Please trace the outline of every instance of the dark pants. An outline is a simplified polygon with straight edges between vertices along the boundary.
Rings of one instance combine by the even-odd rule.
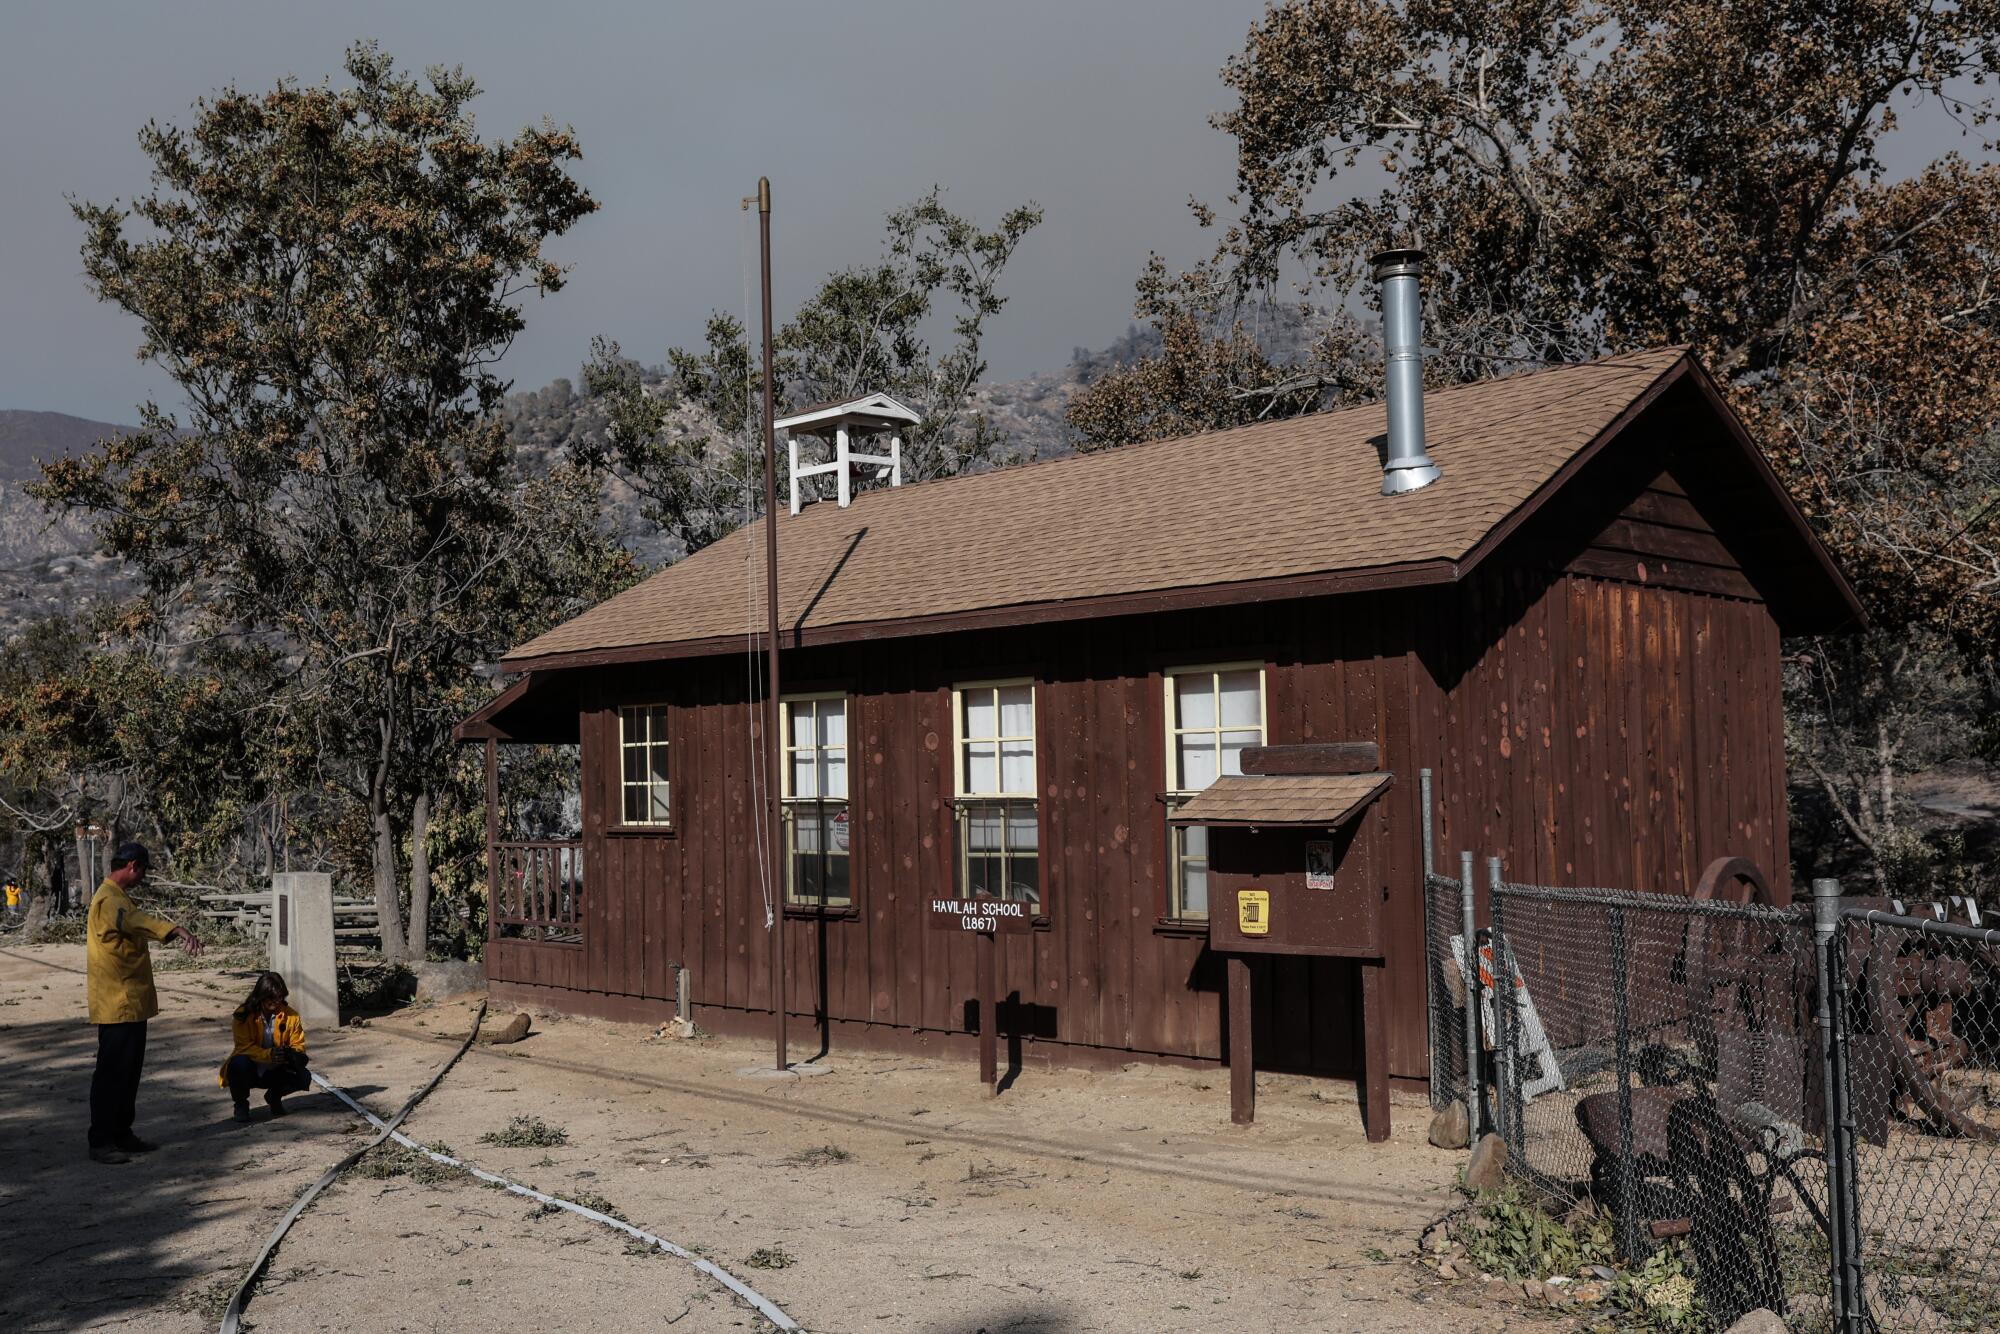
[[[93,1148],[109,1146],[132,1134],[135,1117],[136,1096],[143,1066],[148,1025],[143,1021],[98,1025],[98,1054],[90,1089],[88,1143]]]
[[[262,1064],[245,1055],[232,1056],[228,1064],[227,1079],[233,1102],[247,1102],[248,1092],[254,1088],[265,1089],[273,1097],[302,1091],[310,1086],[310,1077],[304,1069],[281,1064]]]

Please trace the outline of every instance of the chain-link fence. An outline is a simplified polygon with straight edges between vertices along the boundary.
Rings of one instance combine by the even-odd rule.
[[[1663,1246],[1678,1250],[1694,1280],[1701,1310],[1720,1326],[1757,1307],[1790,1313],[1825,1288],[1823,1113],[1813,1080],[1813,954],[1810,924],[1791,911],[1664,896],[1499,884],[1493,890],[1493,935],[1500,965],[1492,969],[1498,1082],[1495,1118],[1515,1171],[1536,1188],[1566,1205],[1587,1198],[1614,1221],[1618,1250],[1636,1264]]]
[[[1425,897],[1431,1053],[1430,1062],[1430,1087],[1432,1108],[1440,1108],[1465,1099],[1468,1063],[1465,922],[1459,881],[1427,872]]]
[[[1841,899],[1826,885],[1814,905],[1783,908],[1617,890],[1550,888],[1505,883],[1495,862],[1488,867],[1489,925],[1466,944],[1472,878],[1426,877],[1435,1081],[1447,1102],[1492,1082],[1484,1118],[1473,1098],[1474,1129],[1495,1130],[1507,1144],[1509,1171],[1556,1212],[1609,1219],[1617,1249],[1632,1266],[1665,1261],[1691,1277],[1702,1322],[1716,1329],[1759,1307],[1779,1313],[1793,1329],[1972,1330],[2000,1329],[2000,931],[1902,916],[1899,905]],[[1468,1015],[1480,1039],[1467,1047]]]
[[[1863,1328],[1894,1330],[2000,1330],[2000,932],[1973,926],[1979,910],[1949,903],[1919,906],[1931,916],[1904,915],[1901,903],[1846,900],[1832,939],[1833,1013],[1838,1171],[1846,1187],[1837,1225],[1847,1260],[1845,1304]]]

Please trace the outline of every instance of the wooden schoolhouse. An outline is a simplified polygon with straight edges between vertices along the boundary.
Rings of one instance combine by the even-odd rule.
[[[1023,904],[1031,928],[998,936],[999,1034],[1028,1061],[1219,1063],[1226,1051],[1222,964],[1210,944],[1212,828],[1305,820],[1343,831],[1334,854],[1364,880],[1380,920],[1376,959],[1259,956],[1250,974],[1258,1067],[1351,1076],[1362,1061],[1361,976],[1376,966],[1389,1073],[1407,1082],[1428,1076],[1419,771],[1432,770],[1437,848],[1500,856],[1518,881],[1685,892],[1715,856],[1747,855],[1789,889],[1779,640],[1857,623],[1861,608],[1708,375],[1685,350],[1667,348],[1416,395],[1417,439],[1378,404],[905,486],[850,487],[855,443],[891,435],[890,453],[857,457],[863,477],[894,472],[901,405],[876,395],[780,422],[795,439],[832,429],[839,495],[752,524],[506,655],[511,685],[459,729],[487,752],[514,742],[580,747],[581,838],[523,842],[492,813],[490,981],[495,996],[565,1011],[655,1022],[669,1017],[683,974],[696,1023],[719,1032],[768,1032],[773,1020],[767,911],[787,933],[786,1008],[800,1047],[965,1049],[976,1021],[972,936],[926,929],[934,903],[983,895]],[[784,858],[770,867],[761,761],[764,523],[778,524]],[[1307,745],[1352,757],[1341,783],[1233,784],[1245,753]],[[1220,780],[1200,821],[1182,814]]]

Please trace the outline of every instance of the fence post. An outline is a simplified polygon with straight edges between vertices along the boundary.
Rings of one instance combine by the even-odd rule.
[[[1844,982],[1845,970],[1839,939],[1841,928],[1840,886],[1835,879],[1815,879],[1812,884],[1817,989],[1816,1016],[1823,1078],[1823,1140],[1826,1152],[1830,1266],[1829,1280],[1835,1330],[1840,1334],[1859,1334],[1866,1327],[1861,1305],[1858,1241],[1852,1230],[1856,1222],[1849,1209],[1854,1161],[1846,1083]]]
[[[1490,934],[1494,979],[1495,1041],[1497,1064],[1495,1118],[1512,1162],[1525,1162],[1524,1107],[1515,1041],[1517,1015],[1511,954],[1506,938],[1504,918],[1504,888],[1501,859],[1497,856],[1488,856]]]
[[[1609,907],[1610,951],[1618,1104],[1619,1164],[1617,1182],[1619,1249],[1629,1262],[1639,1262],[1650,1252],[1640,1236],[1636,1214],[1631,1077],[1632,1070],[1628,1005],[1628,965],[1624,910],[1618,906]]]
[[[1462,850],[1460,869],[1462,933],[1467,971],[1465,991],[1465,1093],[1469,1140],[1475,1143],[1488,1124],[1481,1060],[1482,1048],[1480,1037],[1480,986],[1475,909],[1474,853]]]
[[[1432,978],[1426,985],[1427,1041],[1431,1103],[1434,1110],[1445,1106],[1439,1074],[1442,1019],[1439,1002],[1439,981],[1433,971],[1444,956],[1439,924],[1433,921],[1430,878],[1434,870],[1433,826],[1431,805],[1432,770],[1423,767],[1419,773],[1421,868],[1418,881],[1421,893],[1427,974]]]

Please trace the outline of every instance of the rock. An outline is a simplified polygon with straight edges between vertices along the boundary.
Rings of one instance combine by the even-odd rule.
[[[526,1013],[516,1013],[502,1020],[491,1019],[480,1028],[479,1040],[485,1043],[502,1044],[519,1042],[529,1034],[531,1024]]]
[[[1726,1334],[1788,1334],[1788,1328],[1784,1320],[1767,1308],[1760,1307],[1747,1312],[1728,1327]]]
[[[1593,1280],[1578,1284],[1569,1290],[1569,1296],[1578,1303],[1592,1305],[1602,1302],[1607,1297],[1607,1290],[1604,1284]]]
[[[452,960],[436,962],[423,962],[412,965],[415,981],[415,999],[419,1001],[438,1000],[484,989],[486,984],[483,966],[479,961]]]
[[[1508,1153],[1504,1142],[1497,1134],[1487,1133],[1475,1145],[1463,1173],[1464,1185],[1472,1191],[1497,1190],[1503,1181]]]
[[[1433,1146],[1450,1150],[1465,1149],[1469,1144],[1469,1121],[1465,1102],[1454,1100],[1436,1112],[1431,1120],[1429,1130],[1429,1141]]]
[[[1460,1276],[1457,1269],[1450,1259],[1438,1261],[1437,1272],[1440,1277],[1446,1279],[1455,1279]]]
[[[1545,1300],[1547,1295],[1546,1286],[1540,1280],[1530,1279],[1523,1281],[1520,1285],[1522,1295],[1527,1301],[1540,1303]]]

